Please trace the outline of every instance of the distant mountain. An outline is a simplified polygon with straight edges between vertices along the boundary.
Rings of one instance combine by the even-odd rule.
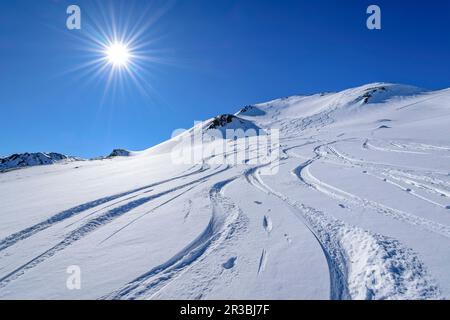
[[[62,161],[69,161],[82,160],[76,157],[67,156],[63,154],[51,152],[49,153],[37,152],[39,153],[28,153],[14,154],[10,156],[4,158],[0,158],[0,171],[4,171],[17,168],[34,166],[43,165],[47,165]]]
[[[110,158],[113,157],[127,157],[131,155],[131,152],[127,150],[123,149],[114,149],[110,154],[108,157]]]
[[[49,165],[66,161],[79,161],[86,160],[79,157],[69,156],[60,153],[50,152],[49,153],[43,152],[30,153],[26,153],[14,154],[4,158],[0,158],[0,172],[8,171],[9,170],[42,165]],[[120,157],[127,157],[131,155],[130,151],[123,149],[114,149],[109,155],[91,159],[92,160],[100,160],[109,158]]]

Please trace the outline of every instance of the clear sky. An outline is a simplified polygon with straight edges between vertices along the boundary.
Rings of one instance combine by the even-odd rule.
[[[106,155],[114,148],[141,150],[167,139],[175,128],[190,128],[195,120],[203,120],[221,113],[235,113],[241,106],[290,95],[339,90],[375,81],[406,83],[432,89],[450,87],[450,1],[436,0],[421,1],[381,0],[310,1],[220,0],[139,1],[89,0],[16,0],[0,2],[0,156],[18,152],[52,151],[87,157]],[[133,71],[139,80],[133,81],[127,73],[115,74],[114,85],[108,85],[109,71],[97,72],[99,67],[92,52],[95,38],[100,38],[98,31],[123,33],[126,26],[129,34],[140,32],[136,41],[141,43],[139,68]],[[366,7],[371,4],[380,5],[382,12],[382,30],[371,31],[366,28]],[[82,11],[82,30],[66,29],[66,7],[71,4],[78,4]]]

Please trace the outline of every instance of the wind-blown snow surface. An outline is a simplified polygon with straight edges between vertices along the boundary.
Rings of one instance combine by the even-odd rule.
[[[204,159],[191,164],[173,165],[170,152],[176,142],[171,140],[148,150],[125,157],[33,167],[0,174],[0,298],[170,299],[174,298],[205,299],[221,298],[250,299],[436,299],[450,297],[450,90],[428,92],[412,87],[387,84],[373,84],[336,93],[296,96],[247,107],[236,114],[243,120],[265,130],[280,128],[280,163],[268,163],[266,167],[279,165],[278,172],[272,175],[262,174],[265,165],[226,165]],[[81,290],[66,289],[67,269],[71,264],[81,267]]]

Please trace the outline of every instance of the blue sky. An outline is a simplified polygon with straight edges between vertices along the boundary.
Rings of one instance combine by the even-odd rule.
[[[114,148],[141,150],[167,139],[175,128],[190,128],[195,120],[201,120],[223,113],[234,113],[240,106],[290,95],[339,90],[375,81],[384,81],[411,84],[431,89],[450,87],[450,2],[437,0],[407,2],[398,0],[380,1],[348,0],[342,1],[188,0],[173,1],[169,6],[166,1],[60,0],[0,1],[0,155],[29,151],[53,151],[86,157],[106,155]],[[152,58],[141,62],[144,90],[122,74],[122,84],[107,88],[108,73],[94,75],[85,69],[75,70],[82,65],[94,61],[90,54],[93,23],[106,32],[115,26],[119,34],[125,25],[141,30],[146,22],[151,21],[164,6],[164,13],[141,34],[142,41],[152,40],[141,50]],[[380,5],[382,12],[382,31],[371,31],[366,28],[366,7],[371,4]],[[78,4],[82,11],[82,30],[72,31],[66,29],[66,9],[69,4]]]

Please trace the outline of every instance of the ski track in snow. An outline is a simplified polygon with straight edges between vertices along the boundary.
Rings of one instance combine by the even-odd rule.
[[[292,200],[285,195],[275,191],[265,184],[257,172],[258,168],[247,171],[247,181],[258,189],[275,196],[282,200],[293,209],[315,236],[323,250],[328,262],[330,273],[330,299],[432,299],[440,297],[440,292],[433,279],[429,277],[426,270],[413,251],[404,247],[396,240],[366,231],[346,224],[313,208]]]
[[[231,234],[239,221],[240,210],[227,198],[223,194],[222,189],[237,178],[237,177],[219,182],[212,186],[209,193],[212,206],[212,213],[210,221],[205,229],[193,242],[176,254],[166,262],[152,269],[129,283],[122,288],[102,298],[104,299],[134,299],[151,298],[176,278],[180,276],[190,268],[197,262],[215,250]],[[234,264],[236,257],[223,264],[225,268],[231,268]]]
[[[443,181],[436,178],[430,179],[430,177],[424,176],[419,176],[409,173],[396,170],[397,171],[391,170],[382,173],[386,176],[390,178],[419,188],[427,192],[435,195],[444,196],[450,199],[450,185]]]
[[[263,249],[261,255],[259,264],[257,273],[259,274],[263,272],[264,272],[266,266],[267,260],[267,253],[265,249]]]
[[[151,188],[186,177],[194,175],[203,172],[203,168],[200,169],[193,172],[168,179],[131,190],[91,201],[63,211],[54,215],[48,219],[32,226],[10,235],[0,241],[0,251],[1,251],[15,244],[20,241],[28,238],[35,234],[63,221],[86,211],[97,207],[101,205],[126,196],[144,191],[142,194],[138,194],[113,203],[100,209],[94,211],[87,216],[90,216],[110,207],[137,197],[152,190]],[[70,226],[77,222],[73,222]]]
[[[130,211],[151,201],[184,188],[200,183],[213,176],[228,170],[228,167],[200,178],[162,192],[146,197],[134,200],[116,208],[112,209],[97,217],[93,218],[78,228],[68,234],[62,241],[57,244],[6,275],[0,278],[0,288],[4,287],[10,282],[16,279],[22,275],[28,270],[35,267],[69,246],[75,242],[81,239],[105,225],[122,216]],[[121,230],[118,230],[103,241],[105,241]],[[156,209],[152,209],[144,214],[147,214],[154,211]],[[170,201],[180,196],[178,195],[169,200]],[[128,223],[125,227],[129,225]]]
[[[368,207],[373,209],[377,212],[392,218],[427,230],[448,238],[450,238],[450,227],[403,211],[386,206],[377,202],[359,197],[355,195],[332,186],[314,177],[310,172],[308,166],[302,169],[300,174],[301,180],[307,182],[308,185],[321,192],[335,199],[347,201],[347,202],[358,205],[362,207]]]
[[[314,177],[309,170],[309,166],[322,156],[318,153],[317,157],[308,161],[294,169],[293,172],[300,180],[309,186],[335,199],[342,200],[364,207],[369,207],[373,209],[377,212],[395,219],[427,230],[448,238],[450,238],[450,226],[444,225],[443,224],[396,209],[387,206],[372,200],[362,198],[333,186],[330,185]],[[343,157],[336,149],[332,149],[332,154],[339,155],[340,160],[343,158],[347,161],[349,161],[347,157]],[[425,198],[424,200],[429,202],[430,200]],[[410,193],[414,196],[419,196],[412,193]],[[361,165],[361,160],[357,162]]]

